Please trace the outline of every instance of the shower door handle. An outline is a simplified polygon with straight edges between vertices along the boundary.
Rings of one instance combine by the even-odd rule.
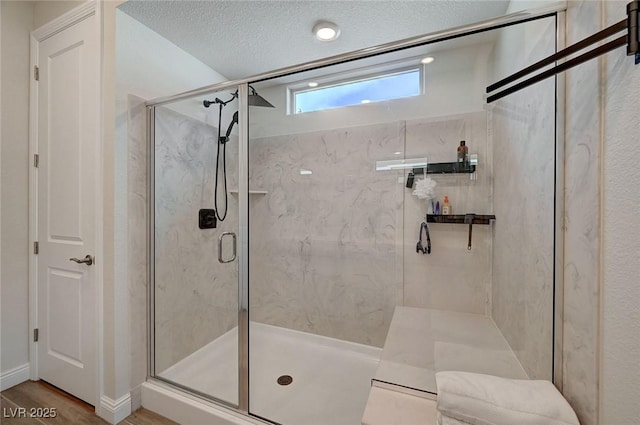
[[[224,232],[219,236],[218,247],[218,261],[221,263],[228,263],[233,262],[236,258],[236,246],[237,248],[236,234],[232,232]],[[233,254],[231,258],[227,260],[223,260],[223,250],[222,246],[224,237],[228,235],[232,236],[233,244]]]

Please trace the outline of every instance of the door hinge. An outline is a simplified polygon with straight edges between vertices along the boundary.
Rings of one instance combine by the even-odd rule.
[[[38,66],[34,66],[34,80],[39,81],[39,68]]]
[[[38,168],[39,166],[39,154],[34,154],[34,167]]]
[[[40,242],[36,241],[34,243],[33,251],[34,249],[34,254],[39,254],[39,243]]]
[[[39,329],[37,328],[36,327],[33,331],[33,340],[34,342],[38,342],[39,336]]]

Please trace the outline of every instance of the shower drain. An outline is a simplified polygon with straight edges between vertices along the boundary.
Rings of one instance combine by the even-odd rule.
[[[283,375],[279,377],[278,376],[277,383],[280,385],[284,386],[288,385],[292,383],[293,379],[291,376],[287,375]]]

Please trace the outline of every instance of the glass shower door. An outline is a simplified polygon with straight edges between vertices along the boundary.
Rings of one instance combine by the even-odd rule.
[[[397,111],[384,102],[366,104],[363,93],[345,100],[355,105],[305,113],[307,107],[286,98],[292,76],[252,84],[262,95],[277,107],[251,109],[249,115],[249,153],[250,291],[250,413],[277,423],[303,425],[327,424],[338,425],[360,424],[394,308],[401,297],[403,169],[377,171],[376,161],[393,161],[404,157],[404,126]],[[309,71],[295,75],[302,93],[319,73]],[[358,125],[355,115],[369,119],[367,113],[383,119],[370,125]],[[322,69],[328,74],[341,74],[348,65],[336,65]],[[346,91],[345,85],[329,87]]]
[[[250,294],[250,413],[277,423],[303,425],[327,424],[354,425],[362,423],[371,385],[433,397],[437,392],[436,373],[448,370],[481,373],[513,379],[552,379],[554,264],[556,89],[551,79],[486,107],[484,98],[488,84],[556,51],[555,17],[545,18],[486,33],[476,34],[259,81],[251,84],[277,108],[250,110],[249,143]],[[450,207],[439,214],[440,204]]]
[[[151,217],[153,221],[152,263],[152,344],[151,375],[199,395],[233,406],[238,406],[238,256],[236,251],[238,230],[238,142],[234,127],[238,101],[233,89],[156,107],[152,112],[154,134],[150,146],[152,162]]]

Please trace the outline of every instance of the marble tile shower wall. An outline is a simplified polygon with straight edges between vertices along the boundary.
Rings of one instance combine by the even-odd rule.
[[[216,260],[218,238],[223,231],[237,231],[237,196],[229,195],[229,207],[227,219],[215,229],[198,229],[198,211],[202,208],[213,208],[213,186],[216,152],[215,148],[216,128],[166,108],[156,108],[155,189],[155,308],[156,372],[160,372],[237,325],[237,262],[222,265]],[[227,144],[228,154],[227,168],[230,188],[237,187],[237,142]]]
[[[265,195],[250,195],[250,226],[251,308],[252,320],[312,333],[382,347],[395,305],[407,305],[485,314],[490,281],[491,232],[484,226],[474,226],[474,249],[466,251],[467,227],[458,225],[432,225],[433,255],[425,256],[415,254],[417,231],[427,207],[406,189],[404,171],[375,171],[375,160],[397,159],[400,151],[408,157],[427,155],[431,161],[453,161],[459,140],[467,140],[472,153],[479,154],[478,181],[470,181],[468,176],[434,176],[438,183],[437,196],[450,195],[455,212],[491,213],[491,171],[485,112],[251,140],[250,153],[250,188],[269,192]],[[211,207],[214,157],[212,127],[165,108],[156,109],[156,370],[160,372],[236,325],[237,309],[237,265],[219,265],[214,258],[218,233],[237,228],[237,196],[231,194],[229,215],[221,229],[200,231],[195,220],[198,208]],[[144,108],[130,111],[130,206],[135,212],[129,229],[138,235],[129,247],[134,251],[144,238],[144,161],[145,143],[138,127],[144,128]],[[230,143],[229,186],[235,188],[237,143]],[[137,281],[134,292],[143,300],[146,274],[141,272],[130,275]],[[313,174],[299,174],[306,169]]]
[[[432,241],[432,253],[428,256],[417,254],[415,248],[420,224],[425,218],[427,203],[412,195],[412,190],[404,188],[404,306],[485,314],[489,314],[489,292],[491,280],[491,226],[477,225],[473,227],[472,250],[467,251],[468,226],[457,224],[428,224]],[[470,153],[478,155],[477,179],[472,181],[470,174],[429,175],[436,183],[436,197],[442,202],[445,195],[449,197],[453,214],[475,213],[480,214],[492,214],[491,186],[492,182],[492,170],[490,148],[488,144],[486,111],[462,115],[407,121],[406,126],[406,158],[426,156],[431,163],[456,161],[457,148],[461,139],[465,141]]]
[[[129,282],[130,308],[131,382],[131,387],[135,388],[145,380],[147,375],[147,352],[146,348],[148,316],[147,311],[148,267],[147,244],[148,225],[147,210],[147,188],[148,174],[146,128],[146,111],[143,99],[129,94],[127,117],[126,123],[119,121],[122,125],[126,125],[126,129],[119,130],[127,132],[127,181],[127,229],[128,235],[127,256],[127,271]]]
[[[599,367],[601,296],[600,282],[602,233],[600,212],[602,184],[602,128],[603,124],[601,99],[602,85],[600,66],[603,58],[585,63],[566,72],[566,78],[565,212],[564,229],[564,317],[563,340],[563,394],[575,409],[582,425],[595,425],[599,423],[600,405],[600,372]],[[604,2],[582,0],[568,2],[567,19],[567,46],[576,43],[602,29]],[[624,2],[613,2],[620,10],[624,10]]]
[[[250,187],[269,191],[266,196],[252,195],[250,216],[251,308],[252,320],[335,338],[382,347],[395,305],[402,299],[401,260],[401,247],[397,243],[397,235],[402,226],[402,184],[398,182],[400,171],[380,172],[375,171],[375,160],[394,159],[394,152],[404,151],[403,126],[398,123],[376,125],[301,134],[253,139],[250,145]],[[301,170],[308,170],[313,174],[301,174]]]
[[[415,251],[418,229],[426,211],[426,203],[417,200],[405,186],[404,171],[375,171],[375,160],[398,159],[396,152],[406,152],[406,156],[427,156],[434,161],[453,161],[459,140],[471,141],[472,149],[483,160],[487,159],[486,113],[481,112],[459,116],[392,123],[294,135],[252,139],[250,147],[250,187],[268,191],[267,195],[250,195],[251,320],[370,345],[383,346],[395,305],[408,305],[485,314],[490,274],[490,233],[476,225],[473,251],[466,252],[467,226],[432,225],[433,256],[417,255]],[[439,196],[449,195],[460,211],[489,213],[491,176],[486,161],[479,169],[479,180],[471,182],[468,175],[436,177]],[[313,174],[300,174],[306,169]]]
[[[495,227],[492,293],[492,316],[531,379],[551,379],[552,365],[554,233],[555,111],[555,82],[551,79],[495,102],[490,113],[493,137],[495,173],[494,184],[494,204],[496,215],[500,217],[500,225]],[[502,29],[494,51],[496,80],[503,77],[554,52],[555,44],[555,21],[549,19],[527,24],[522,28]]]

